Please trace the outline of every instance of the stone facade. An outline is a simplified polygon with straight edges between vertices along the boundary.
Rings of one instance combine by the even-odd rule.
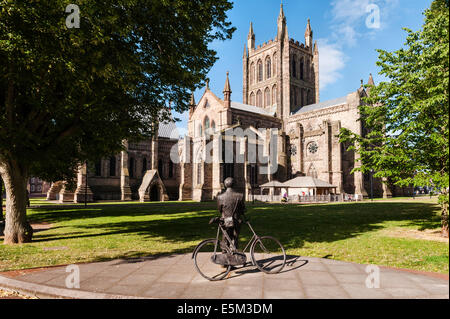
[[[181,173],[180,200],[192,199],[198,201],[214,199],[223,189],[222,181],[229,176],[233,176],[237,183],[236,187],[247,195],[251,192],[260,194],[260,185],[273,180],[283,182],[298,176],[311,176],[336,186],[336,193],[341,194],[345,193],[368,197],[372,189],[374,196],[391,197],[392,193],[386,183],[358,172],[352,173],[353,168],[358,165],[358,159],[354,152],[347,150],[347,146],[339,142],[338,134],[343,127],[359,134],[363,134],[363,128],[359,118],[359,107],[367,93],[362,84],[356,91],[334,100],[320,102],[319,85],[319,49],[317,43],[313,41],[313,32],[308,18],[304,44],[289,38],[282,5],[277,22],[277,37],[256,47],[255,35],[251,24],[243,56],[243,103],[232,102],[232,94],[228,76],[226,80],[222,99],[218,98],[207,86],[203,95],[197,104],[192,97],[189,117],[188,136],[179,143],[179,153],[181,157]],[[235,159],[240,148],[245,160],[240,162],[235,160],[232,164],[226,164],[220,153],[228,131],[239,128],[243,130],[265,128],[278,129],[277,166],[276,172],[272,174],[261,174],[259,161],[255,164],[247,162],[250,140],[235,137],[233,143],[241,145],[233,148],[233,158]],[[209,154],[213,160],[208,163],[203,160],[205,153]],[[371,76],[368,83],[374,84]]]
[[[84,164],[79,168],[77,177],[76,190],[70,191],[66,189],[63,182],[53,182],[47,194],[47,200],[72,201],[80,203],[85,201],[90,202],[97,200],[118,200],[127,201],[140,199],[139,192],[145,174],[153,169],[159,171],[147,190],[148,194],[144,195],[145,200],[157,201],[170,200],[178,200],[180,180],[180,167],[170,160],[170,151],[178,142],[178,138],[171,135],[177,131],[174,123],[160,123],[156,136],[158,137],[138,142],[123,142],[124,148],[122,152],[88,165]]]
[[[341,128],[346,128],[358,134],[364,133],[358,109],[367,93],[362,85],[355,91],[333,100],[321,102],[319,88],[319,50],[317,42],[313,42],[313,33],[309,19],[306,26],[304,44],[289,38],[285,15],[281,6],[277,22],[277,33],[276,38],[256,47],[255,35],[251,24],[243,56],[243,103],[234,102],[227,73],[222,99],[214,94],[207,84],[203,95],[197,104],[192,94],[189,113],[188,132],[182,139],[170,134],[176,130],[175,123],[161,124],[155,138],[135,143],[124,141],[124,151],[96,163],[95,168],[82,166],[78,175],[76,191],[66,190],[64,182],[54,183],[50,189],[48,199],[81,201],[85,200],[187,200],[202,201],[215,199],[223,190],[223,181],[230,176],[235,178],[236,189],[244,193],[248,199],[250,194],[267,195],[259,186],[272,181],[284,182],[298,176],[311,176],[335,186],[337,194],[353,194],[366,197],[373,193],[376,197],[408,194],[407,190],[390,187],[387,182],[358,172],[352,173],[353,168],[359,164],[357,155],[340,142],[338,136]],[[250,161],[255,144],[264,151],[255,155],[256,161]],[[178,153],[178,161],[172,162],[174,151]],[[237,136],[230,133],[239,131],[244,134]],[[226,148],[227,143],[233,146],[232,151]],[[371,75],[367,84],[374,84]]]

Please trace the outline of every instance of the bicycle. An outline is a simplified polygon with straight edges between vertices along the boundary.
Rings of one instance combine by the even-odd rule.
[[[211,281],[219,281],[226,277],[234,266],[242,266],[242,268],[247,266],[247,256],[245,252],[250,248],[251,264],[256,267],[261,271],[268,274],[275,274],[280,272],[284,267],[286,263],[286,254],[283,246],[276,238],[269,236],[258,236],[248,220],[243,221],[249,228],[254,235],[247,244],[242,252],[237,250],[224,228],[224,219],[217,217],[211,220],[209,224],[218,223],[217,235],[215,239],[213,238],[207,239],[198,244],[192,255],[197,271],[205,278]],[[224,235],[230,245],[220,245],[219,237],[221,232]]]

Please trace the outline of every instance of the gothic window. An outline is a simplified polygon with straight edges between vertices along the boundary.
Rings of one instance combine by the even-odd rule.
[[[253,186],[258,184],[258,182],[257,165],[249,165],[248,168],[248,170],[250,174],[250,184]]]
[[[298,89],[295,87],[293,87],[294,95],[294,106],[297,106],[298,102]]]
[[[266,79],[270,79],[271,77],[271,69],[272,71],[271,61],[270,57],[267,57],[266,60]]]
[[[213,120],[211,126],[212,132],[215,132],[216,130],[216,126],[214,121]]]
[[[305,75],[305,79],[308,80],[309,80],[310,76],[310,62],[308,58],[306,61]]]
[[[304,78],[304,62],[303,57],[300,62],[300,79],[303,80]]]
[[[158,172],[160,176],[161,180],[162,179],[164,178],[163,169],[163,163],[162,159],[159,159],[158,162]]]
[[[316,154],[318,151],[318,144],[316,142],[312,142],[307,145],[307,149],[310,154]]]
[[[292,59],[292,76],[295,78],[297,78],[297,65],[296,60],[297,58],[295,54]]]
[[[135,162],[134,158],[131,157],[129,160],[129,176],[130,178],[134,178]]]
[[[265,105],[263,106],[267,107],[270,106],[271,98],[270,90],[271,89],[267,88],[265,90],[265,96],[264,101]]]
[[[203,134],[203,128],[201,122],[198,127],[198,137],[201,137]]]
[[[272,89],[272,105],[278,104],[277,103],[277,87],[275,84]]]
[[[278,58],[276,52],[273,56],[273,76],[276,76],[277,74],[277,68]]]
[[[263,80],[263,65],[260,59],[258,62],[258,82],[264,81]]]
[[[96,162],[95,165],[95,176],[101,176],[102,174],[101,175],[102,165],[101,160],[100,160]]]
[[[110,156],[109,163],[109,171],[110,169],[109,175],[112,177],[116,176],[116,159],[113,155],[111,158]]]
[[[289,151],[291,155],[292,156],[296,156],[297,154],[297,149],[296,145],[292,144],[291,143],[289,150]]]
[[[234,163],[225,163],[224,166],[224,180],[229,177],[234,178]]]
[[[169,178],[173,178],[173,170],[174,168],[173,163],[170,159],[169,162],[169,170],[168,174]]]
[[[147,159],[144,157],[142,161],[142,173],[145,174],[147,170]]]
[[[305,105],[304,100],[304,90],[302,87],[301,92],[301,106],[304,106]]]
[[[203,164],[199,163],[197,165],[197,184],[201,184],[201,173],[202,165]]]
[[[318,177],[317,171],[316,170],[314,166],[315,165],[311,165],[308,171],[307,177],[308,176],[309,176],[317,179]]]
[[[250,69],[250,84],[254,84],[255,82],[255,65],[256,64],[252,63]]]
[[[256,105],[255,102],[255,95],[253,91],[250,95],[250,105]]]
[[[263,105],[263,103],[262,98],[263,100],[262,92],[259,90],[258,89],[257,95],[257,99],[256,104],[258,107],[262,107]]]
[[[204,121],[204,128],[205,134],[208,134],[210,129],[210,122],[209,117],[206,116],[205,120]]]

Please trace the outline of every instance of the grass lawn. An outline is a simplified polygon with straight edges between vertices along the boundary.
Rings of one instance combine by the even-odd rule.
[[[338,260],[428,271],[449,274],[449,242],[419,239],[415,235],[440,230],[439,208],[435,199],[417,198],[388,201],[312,205],[248,204],[247,215],[258,234],[278,237],[290,255],[325,257]],[[0,245],[0,271],[105,260],[112,259],[153,255],[192,252],[200,240],[216,236],[216,228],[207,224],[210,218],[217,215],[215,203],[187,203],[170,202],[166,203],[126,204],[114,203],[89,205],[86,210],[82,205],[66,207],[51,206],[28,209],[29,220],[35,223],[50,223],[52,228],[36,231],[32,243],[13,246]],[[249,240],[249,232],[244,225],[241,234],[241,241]],[[43,200],[32,199],[32,205],[43,205]]]

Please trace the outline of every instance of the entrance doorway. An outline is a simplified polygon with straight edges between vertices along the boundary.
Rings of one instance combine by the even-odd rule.
[[[152,186],[150,190],[150,201],[154,202],[155,201],[160,201],[160,194],[159,185],[156,184]]]

